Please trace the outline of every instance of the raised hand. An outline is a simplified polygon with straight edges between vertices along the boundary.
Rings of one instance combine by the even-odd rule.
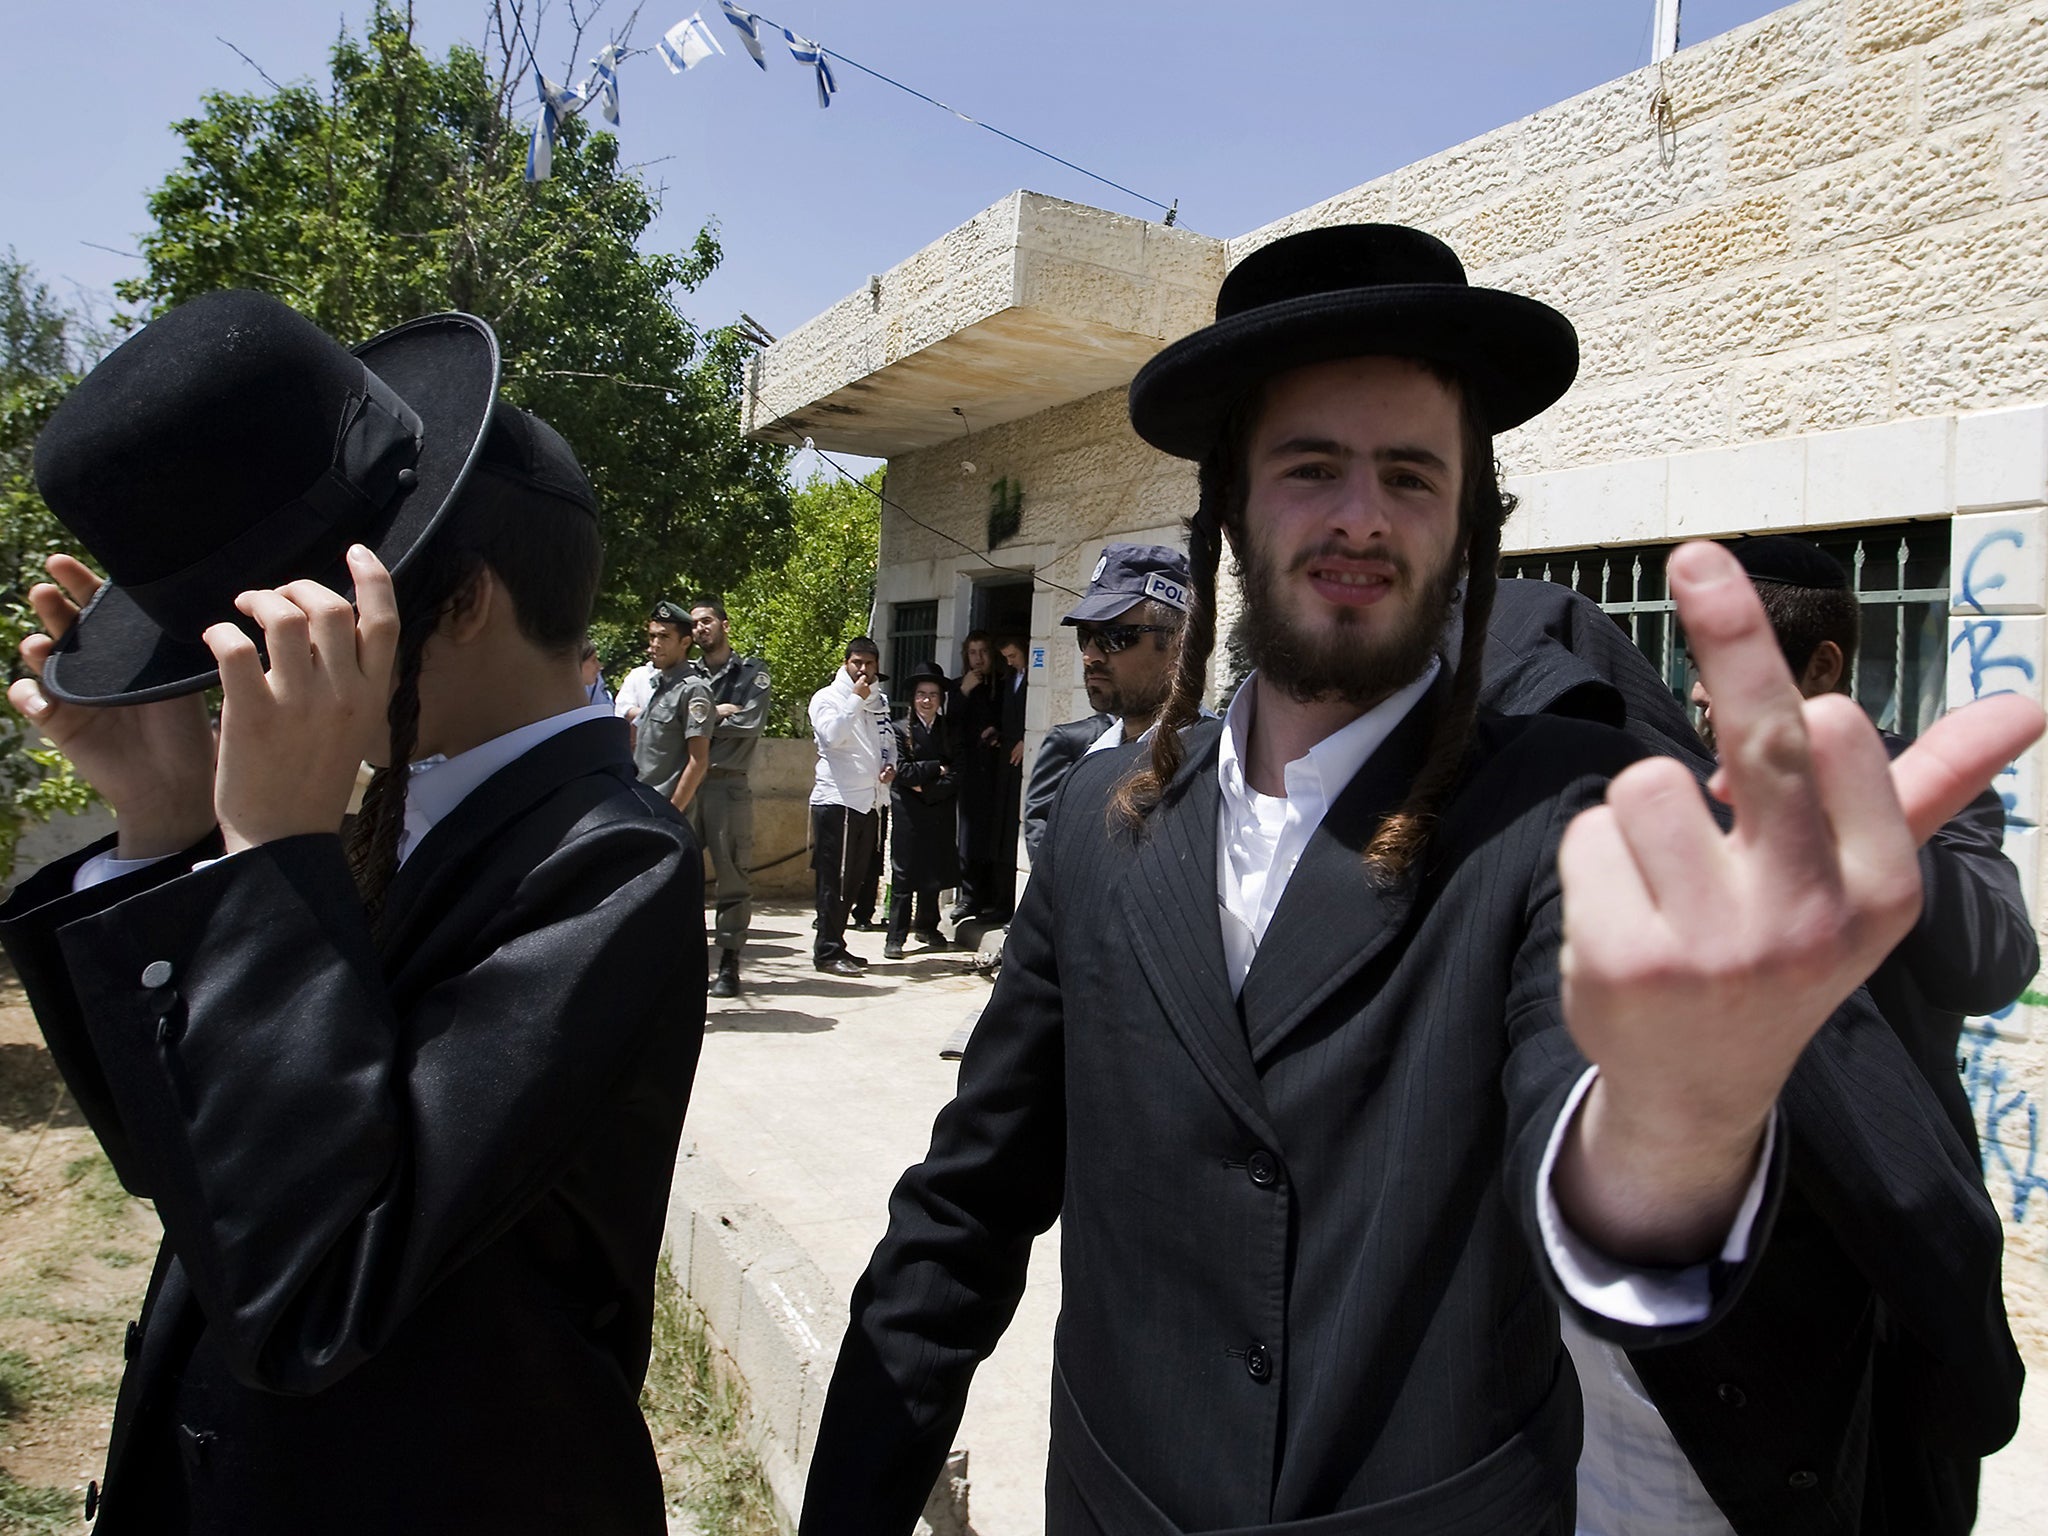
[[[229,852],[295,835],[339,830],[361,762],[388,749],[387,715],[400,625],[390,575],[371,552],[359,544],[348,551],[348,565],[356,587],[356,606],[314,581],[240,594],[236,606],[262,628],[269,665],[267,672],[252,640],[234,624],[216,624],[202,636],[219,663],[224,694],[214,804]]]
[[[1574,1230],[1617,1258],[1642,1263],[1688,1263],[1710,1256],[1735,1214],[1779,1091],[1810,1038],[1913,926],[1922,899],[1916,848],[2042,733],[2040,708],[2013,695],[1983,701],[1945,717],[1893,765],[1855,701],[1837,694],[1802,702],[1751,584],[1736,561],[1717,545],[1686,544],[1670,557],[1670,588],[1713,703],[1722,766],[1711,787],[1735,811],[1733,832],[1721,833],[1688,770],[1669,758],[1639,762],[1613,780],[1604,806],[1583,813],[1569,827],[1558,854],[1566,933],[1560,963],[1567,1023],[1582,1052],[1601,1069],[1558,1162],[1556,1194]]]
[[[213,826],[214,738],[201,693],[136,705],[95,707],[62,702],[45,693],[39,684],[46,661],[101,585],[98,575],[70,555],[56,554],[45,563],[53,582],[32,587],[28,600],[43,629],[22,641],[19,654],[32,676],[15,681],[8,689],[9,703],[65,755],[116,813],[119,857],[141,859],[176,853],[203,838]]]

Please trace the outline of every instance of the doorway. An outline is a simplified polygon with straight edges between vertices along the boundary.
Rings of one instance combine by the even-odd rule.
[[[1029,576],[978,581],[973,585],[969,613],[971,630],[987,631],[997,644],[1008,637],[1028,645],[1031,632],[1033,583]]]

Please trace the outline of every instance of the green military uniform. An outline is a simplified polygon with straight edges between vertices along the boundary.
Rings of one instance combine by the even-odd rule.
[[[720,971],[732,973],[735,992],[737,959],[750,927],[753,808],[748,775],[766,722],[771,690],[770,672],[765,662],[731,652],[722,666],[713,671],[696,662],[697,675],[707,685],[714,708],[715,727],[711,739],[709,776],[692,803],[692,821],[713,863],[715,890],[714,938]],[[735,705],[732,714],[717,719],[715,705]]]
[[[665,797],[672,797],[688,760],[688,743],[694,739],[712,737],[718,718],[707,681],[685,661],[658,674],[648,703],[636,723],[635,766],[640,780]]]

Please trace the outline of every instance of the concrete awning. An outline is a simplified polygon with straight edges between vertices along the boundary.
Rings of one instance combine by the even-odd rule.
[[[1019,190],[769,347],[757,360],[744,424],[751,435],[794,444],[809,436],[822,448],[882,457],[960,437],[965,423],[977,431],[1124,384],[1165,344],[1208,323],[1225,267],[1225,243],[1203,235]]]

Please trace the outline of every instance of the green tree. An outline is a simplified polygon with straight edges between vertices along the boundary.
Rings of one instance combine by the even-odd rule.
[[[794,495],[794,550],[778,568],[758,569],[726,597],[734,647],[767,660],[774,683],[767,731],[777,736],[809,735],[807,700],[843,662],[845,642],[868,629],[873,607],[879,550],[879,498],[884,470],[878,468],[858,483],[817,475]]]
[[[619,160],[619,140],[572,118],[555,148],[552,179],[528,185],[523,176],[533,87],[523,40],[538,32],[538,7],[502,0],[491,13],[495,55],[460,44],[436,61],[415,45],[410,7],[376,0],[361,39],[344,30],[332,49],[327,83],[289,83],[266,94],[207,93],[201,115],[173,125],[185,148],[183,164],[148,199],[156,228],[141,239],[147,273],[118,286],[123,300],[157,309],[223,286],[260,287],[295,305],[336,336],[353,342],[420,313],[455,307],[490,320],[503,345],[506,396],[552,422],[576,449],[603,504],[610,566],[601,612],[616,623],[635,623],[657,597],[678,590],[735,586],[758,562],[777,563],[789,548],[788,449],[742,439],[739,408],[747,346],[729,329],[702,332],[677,306],[721,260],[712,225],[683,252],[644,252],[638,245],[659,208],[659,193]],[[581,59],[592,10],[583,12],[567,56]]]
[[[0,647],[9,663],[8,680],[20,675],[16,647],[37,626],[26,599],[29,587],[46,578],[42,563],[49,553],[66,546],[64,534],[34,489],[28,460],[34,438],[75,376],[78,348],[90,334],[10,248],[0,260]],[[0,706],[0,879],[11,873],[22,828],[59,810],[76,812],[90,802],[90,791],[10,707]]]

